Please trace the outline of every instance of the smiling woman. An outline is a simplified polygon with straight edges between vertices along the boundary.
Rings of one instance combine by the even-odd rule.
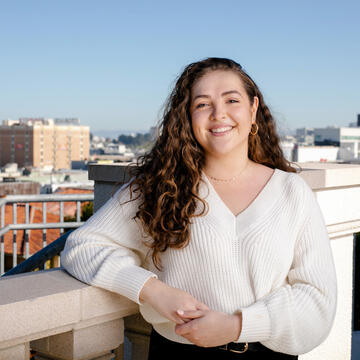
[[[150,342],[149,359],[203,359],[207,358],[232,359],[292,359],[315,348],[326,338],[332,326],[336,305],[336,277],[329,240],[323,218],[313,193],[283,156],[273,118],[258,87],[240,65],[229,59],[209,58],[187,66],[178,79],[165,108],[159,136],[150,152],[141,158],[129,184],[124,185],[94,216],[69,236],[60,260],[67,271],[84,282],[116,292],[138,303],[143,317],[154,326]]]
[[[252,124],[255,124],[258,105],[258,98],[256,97],[249,99],[239,76],[231,71],[218,70],[209,73],[200,78],[194,85],[192,90],[191,115],[193,132],[196,139],[203,149],[207,162],[211,161],[212,158],[221,158],[221,161],[225,161],[225,157],[229,157],[233,159],[247,159],[242,155],[247,153],[248,143],[248,139]],[[236,172],[240,169],[234,163],[229,170]],[[231,173],[225,174],[231,177]],[[239,164],[240,168],[244,164]]]

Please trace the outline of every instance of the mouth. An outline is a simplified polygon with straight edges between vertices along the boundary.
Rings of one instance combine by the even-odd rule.
[[[213,134],[220,134],[218,135],[230,132],[233,128],[233,126],[225,126],[223,127],[215,128],[208,130]]]

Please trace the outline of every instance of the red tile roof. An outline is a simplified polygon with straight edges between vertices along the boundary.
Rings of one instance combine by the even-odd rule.
[[[43,230],[29,230],[29,251],[30,255],[42,249],[43,235]],[[42,203],[37,203],[29,203],[29,223],[43,223]],[[51,223],[60,221],[60,207],[59,203],[54,203],[50,202],[47,203],[46,222]],[[16,235],[17,251],[17,255],[25,255],[24,234],[24,230],[18,230]],[[5,253],[12,254],[13,242],[13,232],[11,231],[4,235]],[[66,202],[64,205],[64,216],[76,216],[76,202]],[[66,194],[93,193],[93,190],[62,188],[55,193]],[[46,231],[46,242],[49,244],[60,236],[60,229],[50,229]],[[20,224],[25,223],[25,204],[17,204],[17,223]],[[5,226],[9,224],[13,224],[13,211],[11,203],[5,206]],[[82,203],[83,206],[86,203]]]

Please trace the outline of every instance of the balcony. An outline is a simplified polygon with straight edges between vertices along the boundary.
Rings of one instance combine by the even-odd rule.
[[[64,194],[60,193],[48,195],[11,195],[0,199],[0,275],[10,268],[16,266],[19,260],[21,261],[43,248],[64,233],[64,229],[69,229],[79,227],[83,222],[81,219],[81,209],[82,205],[93,201],[94,195],[85,190],[86,193],[78,194]]]
[[[39,359],[77,359],[81,360],[130,359],[146,359],[148,342],[149,326],[139,317],[137,305],[122,296],[84,284],[71,277],[61,269],[54,269],[4,277],[0,281],[0,359],[29,359],[29,349],[35,350]],[[352,344],[352,335],[359,339],[358,325],[359,321],[359,281],[354,283],[354,265],[359,263],[360,242],[354,234],[360,232],[360,166],[333,164],[303,164],[302,176],[312,188],[322,209],[330,238],[334,256],[338,280],[338,301],[336,317],[332,330],[325,342],[311,352],[298,357],[302,360],[324,359],[328,360],[359,359],[359,353],[355,354],[356,343]],[[94,209],[97,209],[109,198],[124,175],[123,165],[95,165],[90,167],[88,176],[95,181]],[[127,339],[124,346],[125,335]]]

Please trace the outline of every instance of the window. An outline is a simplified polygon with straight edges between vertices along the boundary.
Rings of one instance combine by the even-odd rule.
[[[341,140],[360,140],[360,136],[343,136],[345,135],[341,136]]]

